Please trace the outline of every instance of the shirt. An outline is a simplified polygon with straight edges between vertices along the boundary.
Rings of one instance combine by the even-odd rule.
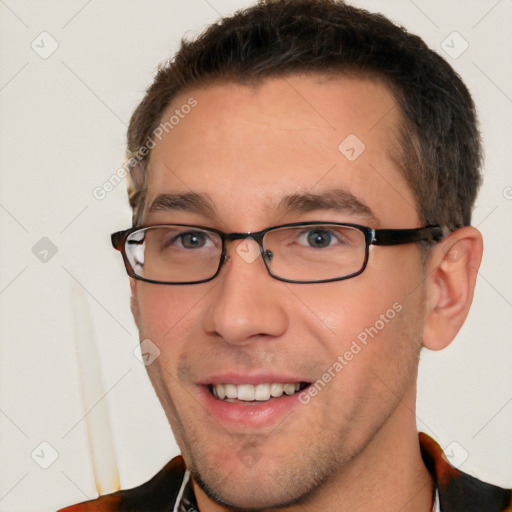
[[[198,510],[189,473],[186,468],[182,457],[178,456],[165,465],[152,479],[142,485],[129,490],[123,490],[86,502],[61,509],[57,512],[197,512]],[[512,491],[483,482],[451,466],[446,459],[440,446],[426,434],[420,432],[419,439],[421,452],[424,463],[434,482],[436,489],[436,501],[433,512],[512,512]]]

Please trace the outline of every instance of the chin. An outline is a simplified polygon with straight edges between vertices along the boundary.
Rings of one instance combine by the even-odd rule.
[[[264,469],[253,473],[244,470],[242,478],[239,471],[233,470],[229,476],[215,477],[211,478],[212,475],[198,474],[192,473],[194,481],[211,500],[232,511],[238,510],[242,511],[254,511],[285,507],[304,502],[311,493],[312,489],[297,489],[297,482],[290,482],[282,481],[282,478],[276,478]]]
[[[211,500],[233,511],[238,510],[252,511],[279,508],[307,502],[332,475],[335,464],[324,457],[319,459],[307,454],[305,449],[297,453],[286,452],[276,458],[276,446],[272,447],[273,456],[262,452],[260,457],[255,456],[241,460],[239,452],[230,452],[226,445],[224,450],[220,450],[196,458],[197,452],[191,455],[186,461],[194,482]],[[244,455],[252,450],[246,448]],[[323,464],[318,462],[323,460]]]

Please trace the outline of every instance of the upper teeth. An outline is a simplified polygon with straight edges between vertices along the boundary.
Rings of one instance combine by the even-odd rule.
[[[222,400],[226,398],[231,399],[236,399],[244,401],[265,401],[270,399],[270,397],[280,397],[284,394],[291,395],[300,390],[300,383],[274,383],[270,384],[259,384],[255,385],[247,384],[238,385],[232,384],[221,384],[213,385],[213,395]]]

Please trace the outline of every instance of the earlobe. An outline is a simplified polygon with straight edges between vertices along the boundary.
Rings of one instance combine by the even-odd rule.
[[[423,334],[423,345],[427,348],[433,350],[440,350],[448,346],[455,337],[465,321],[471,305],[479,267],[481,262],[483,247],[483,242],[481,234],[475,227],[467,226],[453,232],[431,249],[426,265],[426,316]]]

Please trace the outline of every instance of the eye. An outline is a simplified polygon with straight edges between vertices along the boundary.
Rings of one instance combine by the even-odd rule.
[[[180,234],[176,237],[184,248],[189,249],[194,249],[201,248],[205,246],[207,242],[207,234],[200,232],[188,232]]]
[[[303,234],[306,236],[307,244],[314,248],[324,248],[329,246],[334,238],[332,232],[324,229],[316,229],[308,231]]]

